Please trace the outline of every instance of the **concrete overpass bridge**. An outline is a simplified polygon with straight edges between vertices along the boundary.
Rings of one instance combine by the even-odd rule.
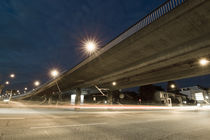
[[[58,83],[62,91],[90,87],[97,85],[98,87],[107,88],[112,90],[131,87],[162,82],[166,81],[192,77],[196,76],[205,75],[210,73],[210,65],[202,67],[198,64],[198,60],[203,57],[210,58],[210,0],[169,0],[149,14],[127,30],[111,41],[97,52],[89,57],[73,68],[59,76],[58,78],[46,83],[35,90],[30,92],[24,98],[34,95],[50,94],[54,91],[57,91],[56,82]],[[111,85],[113,81],[117,82],[116,86]]]

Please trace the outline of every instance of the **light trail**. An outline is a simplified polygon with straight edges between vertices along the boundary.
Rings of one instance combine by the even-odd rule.
[[[70,109],[74,110],[75,109],[82,109],[86,110],[91,109],[89,110],[93,109],[104,110],[108,109],[113,110],[210,110],[210,105],[200,106],[175,106],[170,107],[166,106],[160,106],[142,105],[96,105],[92,104],[74,105],[65,104],[63,105],[42,105],[21,103],[21,102],[10,101],[10,104],[1,104],[2,107],[8,107],[6,106],[17,108],[45,108]]]
[[[75,127],[88,126],[102,125],[108,124],[106,123],[90,123],[88,124],[78,124],[64,125],[50,126],[46,126],[34,127],[30,127],[30,129],[41,129],[54,128],[60,128],[71,127]]]

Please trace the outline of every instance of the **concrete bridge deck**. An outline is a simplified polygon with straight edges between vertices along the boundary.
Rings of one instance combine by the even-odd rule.
[[[107,88],[114,89],[126,88],[155,83],[203,75],[210,73],[210,66],[201,67],[198,63],[198,60],[203,57],[210,58],[210,1],[206,0],[187,0],[182,3],[182,0],[170,0],[158,8],[132,27],[120,35],[96,53],[85,60],[53,81],[47,83],[38,89],[32,92],[35,94],[50,93],[57,90],[55,84],[56,80],[63,91],[71,89],[89,87],[96,85]],[[178,3],[177,8],[170,7],[170,5],[173,1]],[[118,82],[116,86],[110,85],[114,81]],[[154,16],[165,10],[166,12],[164,12],[158,16]],[[145,22],[145,26],[141,25]],[[169,8],[167,13],[167,7]]]

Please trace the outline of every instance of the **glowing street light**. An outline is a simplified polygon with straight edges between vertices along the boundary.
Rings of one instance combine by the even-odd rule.
[[[14,78],[15,76],[15,74],[10,74],[10,78]]]
[[[89,41],[85,43],[86,50],[91,53],[95,51],[96,49],[96,43],[93,41]]]
[[[56,78],[59,74],[58,70],[54,69],[50,72],[50,73],[53,78]],[[58,84],[57,79],[55,82],[59,92],[59,100],[62,100],[61,94],[62,94],[61,90]]]
[[[35,81],[34,84],[35,86],[39,86],[40,84],[40,82],[39,81]]]
[[[11,83],[8,81],[6,81],[5,84],[8,85]]]
[[[95,52],[96,52],[96,51],[98,48],[98,42],[93,39],[88,39],[83,41],[82,40],[83,45],[83,49],[85,53],[90,55],[91,54]]]
[[[176,87],[175,84],[171,84],[170,87],[173,89]]]
[[[202,66],[204,66],[208,64],[210,62],[205,58],[203,58],[199,60],[199,64]]]
[[[117,83],[116,82],[112,82],[112,85],[115,86],[116,86]]]
[[[50,72],[50,73],[53,78],[57,77],[59,74],[58,70],[54,69]]]
[[[28,90],[26,86],[24,89],[25,91]]]

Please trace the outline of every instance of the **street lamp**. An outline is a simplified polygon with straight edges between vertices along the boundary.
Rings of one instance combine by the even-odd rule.
[[[59,74],[58,70],[54,69],[50,72],[50,73],[53,78],[57,77]]]
[[[59,74],[58,70],[54,69],[50,72],[50,73],[53,78],[56,78]],[[59,92],[59,100],[62,100],[61,94],[62,94],[61,90],[58,84],[57,79],[55,82],[58,90]]]
[[[14,78],[15,76],[16,75],[12,73],[11,75],[10,73],[10,78]]]
[[[91,54],[95,52],[96,52],[97,48],[98,50],[98,45],[97,41],[96,41],[93,39],[90,39],[83,41],[83,45],[84,49],[83,47],[84,52],[90,55]]]
[[[203,58],[199,60],[199,64],[202,66],[206,66],[209,62],[206,58]]]
[[[85,43],[86,50],[91,53],[94,51],[95,51],[96,47],[96,43],[93,41],[89,41]]]
[[[116,86],[117,83],[116,82],[112,82],[112,85],[115,86]]]
[[[28,90],[26,86],[24,89],[25,91]]]
[[[8,81],[6,81],[5,84],[8,85],[11,83]]]
[[[40,82],[39,81],[35,81],[34,84],[36,87],[40,85]]]
[[[175,84],[171,84],[170,87],[173,89],[176,87]]]

